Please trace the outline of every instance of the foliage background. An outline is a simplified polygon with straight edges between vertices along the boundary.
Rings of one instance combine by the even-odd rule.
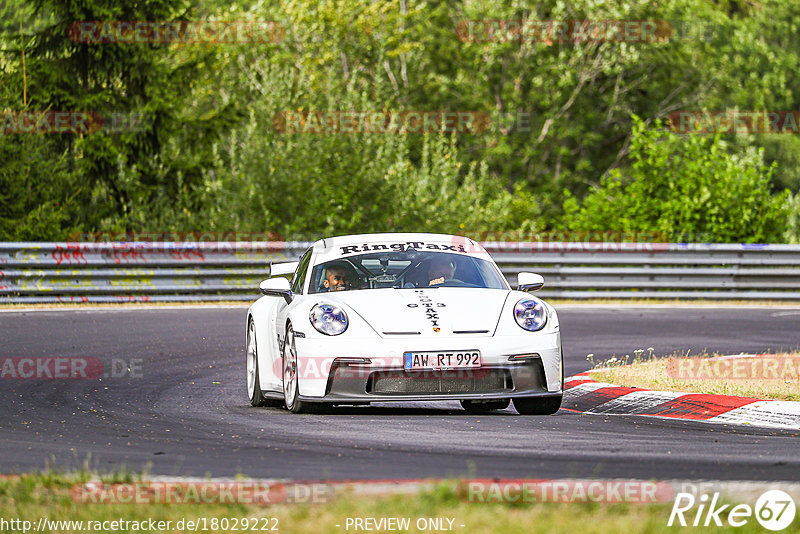
[[[572,1],[493,1],[247,0],[147,0],[130,4],[104,0],[0,0],[0,110],[85,110],[134,113],[142,120],[134,131],[81,136],[0,134],[0,240],[57,240],[87,232],[273,232],[289,237],[369,231],[519,232],[582,231],[655,232],[667,239],[718,242],[797,242],[800,237],[800,136],[787,134],[703,136],[671,134],[661,120],[679,109],[800,110],[798,70],[800,2],[779,0]],[[598,20],[683,20],[692,31],[682,38],[656,43],[462,42],[455,27],[463,19]],[[272,122],[276,113],[288,110],[463,110],[487,112],[493,119],[490,130],[477,134],[354,134],[312,135],[279,133]],[[288,31],[281,42],[264,44],[80,44],[66,38],[70,23],[85,20],[209,20],[278,20]],[[529,118],[527,126],[512,121],[521,115]]]

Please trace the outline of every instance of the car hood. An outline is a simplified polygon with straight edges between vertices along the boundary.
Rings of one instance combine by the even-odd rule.
[[[341,302],[358,314],[376,330],[378,334],[385,337],[416,334],[425,336],[456,335],[494,335],[503,306],[510,292],[506,290],[467,288],[453,288],[442,287],[414,289],[376,289],[325,294],[328,300]]]

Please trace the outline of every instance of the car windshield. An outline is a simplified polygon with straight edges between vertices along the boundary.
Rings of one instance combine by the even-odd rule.
[[[509,289],[507,283],[495,264],[489,261],[462,254],[422,251],[408,249],[401,252],[379,252],[347,257],[319,264],[314,267],[311,280],[310,293],[317,293],[334,291],[386,288],[457,287],[499,289]]]

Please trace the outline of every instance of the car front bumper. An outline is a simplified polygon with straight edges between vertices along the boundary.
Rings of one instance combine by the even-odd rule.
[[[489,399],[561,395],[563,371],[560,335],[557,331],[552,333],[496,337],[461,336],[457,337],[390,338],[353,341],[345,338],[326,338],[322,343],[320,339],[297,338],[299,387],[300,399],[315,402],[348,403],[360,402]],[[406,370],[403,364],[405,351],[466,351],[480,350],[482,367],[471,369],[426,370]],[[527,355],[522,361],[509,359],[521,355]]]

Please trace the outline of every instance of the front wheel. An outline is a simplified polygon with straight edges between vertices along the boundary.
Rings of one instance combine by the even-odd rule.
[[[460,402],[463,409],[471,414],[486,414],[496,410],[502,410],[508,407],[510,403],[510,399],[501,399],[497,400],[490,400],[486,401],[474,400],[461,400]]]
[[[556,413],[560,408],[562,400],[562,395],[546,397],[515,398],[513,401],[514,406],[518,413],[522,415],[551,415]]]
[[[286,408],[293,413],[307,413],[315,411],[318,408],[316,404],[299,400],[299,386],[298,359],[294,332],[290,324],[286,332],[283,354],[283,383],[284,399]]]

